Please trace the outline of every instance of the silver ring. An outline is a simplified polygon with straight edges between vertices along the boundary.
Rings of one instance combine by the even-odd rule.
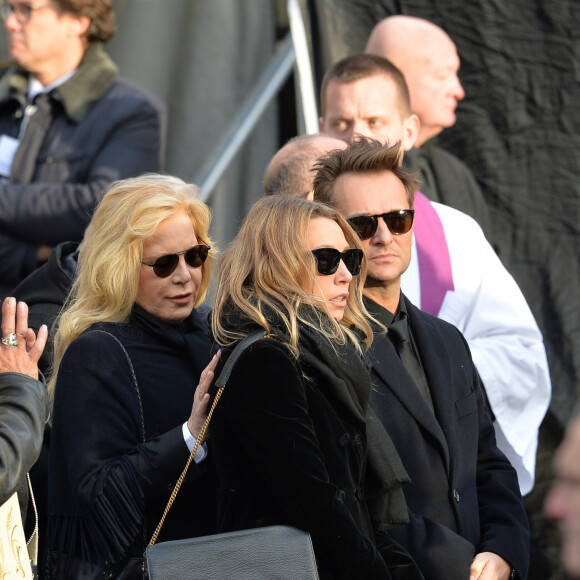
[[[18,341],[16,338],[16,334],[12,333],[6,338],[2,338],[1,340],[2,344],[7,345],[5,346],[15,347],[18,345]]]

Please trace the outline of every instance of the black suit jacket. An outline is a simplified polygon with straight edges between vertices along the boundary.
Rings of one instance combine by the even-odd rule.
[[[443,580],[468,578],[470,564],[475,553],[490,551],[501,556],[515,568],[519,578],[526,578],[529,559],[529,531],[515,471],[507,459],[497,447],[492,423],[484,408],[484,399],[481,384],[465,339],[456,327],[421,311],[401,295],[406,302],[409,323],[430,386],[435,412],[431,410],[406,371],[388,337],[378,332],[369,354],[372,364],[372,379],[371,406],[392,438],[412,481],[404,490],[411,515],[411,524],[393,530],[392,534],[415,558],[427,579]]]

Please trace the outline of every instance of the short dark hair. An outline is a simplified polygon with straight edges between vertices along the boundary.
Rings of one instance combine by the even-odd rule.
[[[314,180],[314,200],[333,205],[334,201],[332,195],[335,182],[339,176],[348,173],[360,174],[377,173],[390,171],[401,181],[405,189],[407,199],[411,208],[413,207],[415,193],[421,184],[417,173],[412,173],[401,164],[401,156],[400,143],[398,142],[391,146],[384,144],[378,140],[362,137],[344,150],[336,150],[320,158],[315,165],[316,174]]]
[[[90,19],[90,23],[86,33],[86,38],[89,43],[98,42],[106,42],[114,36],[115,32],[115,22],[116,20],[112,0],[53,0],[58,10],[61,12],[72,14],[76,16],[85,16]]]
[[[406,117],[410,114],[410,100],[409,91],[404,77],[400,70],[388,60],[380,56],[366,53],[358,53],[346,57],[331,66],[323,78],[321,92],[321,113],[323,118],[326,107],[325,103],[328,84],[334,80],[341,83],[350,83],[376,76],[387,76],[396,86],[398,98],[398,107],[402,115]]]

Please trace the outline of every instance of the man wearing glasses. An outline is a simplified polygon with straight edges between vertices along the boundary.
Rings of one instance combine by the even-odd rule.
[[[5,23],[9,52],[13,65],[0,80],[0,295],[4,295],[37,266],[46,261],[55,245],[65,240],[80,241],[93,209],[106,185],[113,181],[162,169],[163,106],[149,94],[120,77],[117,68],[102,47],[114,34],[115,17],[111,0],[40,0],[36,1],[4,0],[0,5],[0,13]]]
[[[401,175],[407,171],[400,166],[400,144],[389,147],[376,140],[361,138],[344,150],[337,150],[318,160],[313,199],[334,205],[349,221],[362,240],[367,260],[367,279],[365,283],[365,305],[371,314],[389,330],[387,334],[377,332],[369,354],[373,383],[370,400],[371,407],[393,440],[411,480],[403,489],[410,514],[410,524],[391,529],[388,533],[410,553],[425,576],[433,580],[507,580],[511,578],[526,579],[529,557],[529,531],[515,470],[496,445],[493,425],[486,411],[482,386],[465,339],[456,327],[417,309],[401,292],[401,277],[411,262],[416,182],[404,187]]]
[[[400,281],[405,295],[422,310],[453,324],[463,333],[470,347],[475,365],[481,377],[494,420],[498,445],[516,468],[522,496],[533,488],[539,426],[550,402],[551,386],[546,355],[541,333],[522,293],[491,247],[477,223],[464,213],[445,205],[430,201],[418,191],[414,200],[416,219],[411,261]],[[321,128],[326,134],[352,142],[358,134],[393,143],[400,141],[403,152],[413,149],[420,125],[418,117],[410,112],[409,95],[404,77],[398,69],[382,57],[368,54],[356,54],[341,60],[328,70],[323,83]]]

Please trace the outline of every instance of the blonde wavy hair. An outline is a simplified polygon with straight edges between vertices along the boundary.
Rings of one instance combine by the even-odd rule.
[[[352,279],[343,319],[339,323],[330,315],[325,301],[313,295],[310,289],[315,287],[317,270],[315,259],[307,244],[307,231],[310,220],[319,217],[330,219],[339,225],[350,247],[362,249],[361,242],[346,220],[334,209],[322,204],[288,196],[274,195],[260,199],[250,210],[237,236],[221,258],[212,319],[212,332],[219,345],[228,346],[246,336],[243,329],[232,328],[226,322],[232,307],[272,334],[268,317],[273,312],[282,321],[289,338],[289,345],[294,355],[298,354],[298,321],[314,327],[330,340],[343,344],[349,338],[361,352],[361,344],[352,329],[359,329],[367,349],[372,342],[372,330],[366,319],[367,313],[361,300],[367,266],[364,258],[360,274]],[[301,304],[314,305],[321,315],[318,321],[303,319],[300,308]]]
[[[185,212],[190,218],[198,241],[212,246],[208,231],[211,219],[210,209],[197,198],[197,188],[176,177],[157,174],[146,174],[115,182],[110,185],[95,211],[79,249],[77,276],[57,322],[58,328],[54,341],[54,356],[52,376],[49,385],[49,393],[53,393],[59,366],[65,351],[72,341],[92,325],[101,322],[122,322],[127,320],[134,305],[138,291],[144,240],[154,234],[161,223],[179,211]],[[203,302],[211,280],[211,269],[215,251],[212,247],[202,269],[202,280],[195,306]]]

